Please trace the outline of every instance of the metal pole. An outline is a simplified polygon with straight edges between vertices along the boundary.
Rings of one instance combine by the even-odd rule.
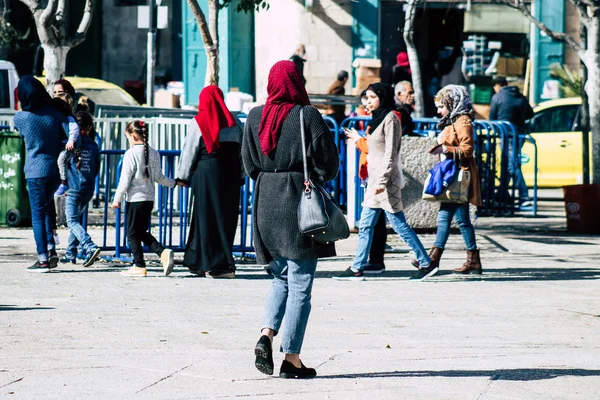
[[[156,53],[155,49],[156,37],[156,16],[155,18],[156,5],[155,0],[148,0],[149,14],[149,27],[147,35],[147,68],[146,91],[146,102],[148,106],[152,107],[154,103],[154,81],[155,69]]]

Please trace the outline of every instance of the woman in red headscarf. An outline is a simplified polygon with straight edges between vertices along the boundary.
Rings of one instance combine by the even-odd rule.
[[[217,86],[212,85],[204,88],[200,94],[198,113],[190,123],[181,154],[177,177],[182,181],[191,183],[193,194],[193,208],[191,224],[183,263],[194,274],[216,278],[235,278],[235,267],[232,251],[238,220],[241,177],[240,145],[242,133],[241,123],[237,121],[225,105],[223,93]]]
[[[274,65],[269,73],[266,104],[251,110],[247,118],[242,148],[242,156],[247,174],[256,182],[254,197],[253,220],[254,246],[259,264],[269,264],[274,280],[267,300],[260,338],[255,349],[257,369],[266,374],[273,374],[272,344],[273,338],[279,331],[283,322],[281,350],[285,355],[279,376],[283,378],[310,378],[316,376],[316,371],[303,365],[299,357],[311,307],[310,303],[312,286],[318,258],[335,256],[334,244],[321,244],[298,232],[297,207],[303,188],[303,170],[302,141],[300,131],[300,111],[303,110],[309,170],[314,180],[330,181],[337,175],[339,167],[339,155],[332,136],[319,111],[310,105],[302,77],[292,61],[280,61]]]

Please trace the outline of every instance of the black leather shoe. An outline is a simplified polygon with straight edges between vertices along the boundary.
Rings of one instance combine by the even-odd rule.
[[[268,336],[262,335],[256,345],[255,350],[255,354],[256,358],[255,363],[256,368],[261,372],[267,375],[273,375],[274,367],[273,359],[272,354],[272,345],[270,340]]]
[[[315,369],[305,367],[301,361],[301,368],[297,368],[291,363],[285,360],[284,360],[281,366],[279,377],[285,379],[308,379],[316,377],[317,374]]]

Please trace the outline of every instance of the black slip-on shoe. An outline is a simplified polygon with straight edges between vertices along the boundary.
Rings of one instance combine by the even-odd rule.
[[[285,379],[308,379],[313,378],[317,376],[316,370],[312,368],[306,368],[301,361],[301,367],[297,368],[291,363],[285,360],[284,360],[281,366],[279,377]]]
[[[272,354],[272,345],[270,340],[268,336],[262,335],[256,345],[255,350],[255,357],[256,355],[255,365],[258,370],[264,374],[269,375],[273,375],[274,370],[274,366]]]

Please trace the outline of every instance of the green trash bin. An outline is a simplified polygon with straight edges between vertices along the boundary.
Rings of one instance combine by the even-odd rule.
[[[30,221],[30,208],[25,176],[24,172],[25,154],[25,149],[23,141],[18,132],[8,131],[0,131],[0,225],[14,227],[21,226]]]

